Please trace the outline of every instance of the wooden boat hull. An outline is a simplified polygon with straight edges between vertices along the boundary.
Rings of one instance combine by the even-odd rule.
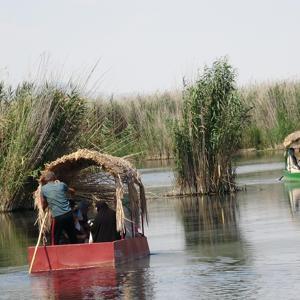
[[[284,170],[283,173],[284,180],[289,181],[299,181],[300,183],[300,172],[298,173],[291,173],[286,170]]]
[[[38,272],[59,270],[72,269],[77,269],[95,267],[106,265],[110,265],[114,266],[118,264],[147,256],[150,254],[147,239],[148,238],[140,236],[138,237],[110,242],[86,244],[73,244],[49,246],[40,246],[37,251],[34,263],[33,262],[32,273]],[[31,263],[35,247],[28,247],[28,262]]]

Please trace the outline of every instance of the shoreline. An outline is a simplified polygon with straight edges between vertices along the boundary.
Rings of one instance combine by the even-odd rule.
[[[235,155],[240,155],[252,153],[274,152],[283,151],[285,149],[283,145],[276,145],[275,147],[262,149],[250,148],[241,149],[236,152]],[[174,157],[165,155],[166,156],[147,156],[143,159],[138,160],[140,161],[161,161],[174,160]]]

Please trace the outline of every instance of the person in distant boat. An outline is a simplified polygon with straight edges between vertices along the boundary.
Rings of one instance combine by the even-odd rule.
[[[111,242],[120,239],[120,235],[116,228],[116,212],[110,208],[109,208],[108,204],[104,201],[98,201],[96,205],[97,210],[97,214],[94,220],[93,224],[91,228],[91,232],[93,240],[93,242]]]
[[[47,171],[42,174],[40,181],[42,185],[41,190],[41,198],[43,210],[44,208],[49,207],[53,218],[52,223],[52,244],[56,245],[60,243],[59,242],[64,230],[67,234],[71,244],[77,243],[76,233],[74,224],[73,215],[68,198],[67,197],[67,192],[74,193],[74,189],[70,188],[64,183],[58,180],[57,179],[55,173],[50,171]]]
[[[297,159],[295,155],[295,151],[294,148],[290,148],[288,149],[287,164],[287,170],[292,173],[296,173],[300,172],[300,166],[298,164]]]

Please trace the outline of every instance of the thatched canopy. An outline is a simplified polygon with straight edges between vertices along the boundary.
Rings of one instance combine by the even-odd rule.
[[[56,174],[57,178],[75,189],[75,201],[85,200],[91,202],[101,199],[107,201],[112,208],[116,210],[117,220],[117,227],[120,232],[124,229],[124,215],[122,199],[126,192],[128,201],[127,205],[131,212],[135,223],[140,217],[147,220],[147,208],[144,188],[139,174],[135,168],[127,160],[98,152],[85,149],[81,149],[73,153],[64,156],[46,165],[44,171],[52,171]],[[36,205],[39,209],[39,221],[42,220],[44,213],[40,206],[39,192],[37,192],[35,201]]]
[[[98,152],[85,149],[82,149],[72,153],[64,156],[50,163],[45,165],[45,170],[52,171],[59,177],[66,178],[70,175],[72,176],[72,173],[77,172],[90,166],[97,166],[101,167],[104,171],[109,173],[115,177],[119,175],[123,177],[129,172],[135,172],[137,178],[137,172],[129,162],[124,159],[118,157],[114,157],[110,155],[104,154]]]
[[[287,136],[284,140],[283,144],[285,148],[291,148],[291,147],[295,148],[299,148],[300,146],[300,131],[295,131]]]

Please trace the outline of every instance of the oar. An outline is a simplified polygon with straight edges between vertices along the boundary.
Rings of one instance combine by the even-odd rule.
[[[29,272],[30,274],[33,266],[33,262],[34,263],[38,247],[40,243],[42,235],[43,229],[46,219],[48,215],[48,209],[47,211],[42,222],[37,243],[35,247],[34,253],[32,258],[29,270]]]

